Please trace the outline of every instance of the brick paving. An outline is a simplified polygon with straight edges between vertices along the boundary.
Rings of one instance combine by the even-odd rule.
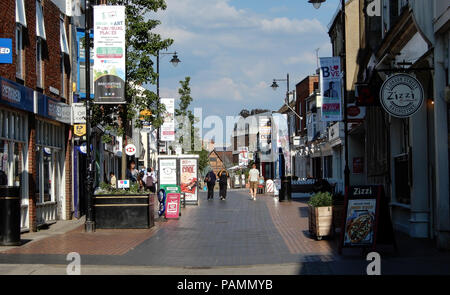
[[[17,247],[4,252],[4,254],[46,254],[65,255],[71,252],[76,252],[82,255],[123,255],[153,235],[159,229],[155,227],[149,230],[136,229],[126,230],[98,230],[94,233],[88,233],[84,232],[84,226],[81,226],[76,229],[69,232],[40,240],[33,243],[26,244],[21,247]]]
[[[217,200],[217,192],[214,201],[206,201],[206,193],[200,193],[200,206],[188,206],[182,209],[181,219],[164,222],[157,222],[157,226],[149,230],[99,230],[94,233],[83,233],[83,227],[79,227],[66,233],[40,239],[0,253],[0,274],[3,266],[32,264],[37,265],[67,265],[66,256],[69,252],[79,252],[82,257],[82,264],[94,266],[99,269],[109,266],[122,267],[130,272],[135,268],[141,267],[139,271],[152,273],[164,267],[163,273],[169,273],[173,270],[184,273],[190,270],[202,273],[220,274],[223,268],[230,272],[234,268],[259,266],[257,271],[254,267],[252,273],[272,272],[299,274],[365,274],[367,263],[356,248],[347,250],[355,250],[353,255],[336,255],[336,239],[317,241],[308,235],[308,216],[306,200],[279,203],[271,196],[258,196],[256,201],[250,200],[247,190],[230,191],[226,201]],[[398,235],[401,255],[395,256],[383,253],[383,273],[395,274],[404,273],[412,274],[421,273],[450,273],[448,265],[450,254],[433,250],[428,252],[432,243]]]

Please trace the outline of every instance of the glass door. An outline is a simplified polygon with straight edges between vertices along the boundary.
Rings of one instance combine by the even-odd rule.
[[[43,148],[43,183],[43,202],[50,202],[54,200],[53,188],[53,184],[52,180],[53,176],[53,166],[52,153],[50,148]]]

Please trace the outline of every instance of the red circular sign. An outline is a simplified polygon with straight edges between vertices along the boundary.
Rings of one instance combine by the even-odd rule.
[[[358,116],[360,113],[361,112],[359,107],[355,106],[350,106],[352,107],[348,107],[347,112],[348,110],[348,115],[354,117]]]

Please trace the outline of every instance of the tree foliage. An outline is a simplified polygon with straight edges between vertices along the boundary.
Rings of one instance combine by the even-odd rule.
[[[127,128],[132,128],[130,123],[136,116],[139,112],[147,109],[151,111],[152,115],[144,116],[144,120],[151,122],[156,129],[162,124],[162,116],[158,116],[165,110],[163,104],[159,104],[157,94],[147,89],[139,90],[135,85],[141,85],[156,84],[157,74],[154,69],[154,59],[157,55],[159,51],[166,49],[173,43],[173,39],[163,39],[160,35],[153,32],[156,27],[160,24],[159,20],[151,19],[151,15],[167,8],[164,0],[109,0],[108,5],[126,5],[126,78],[127,82],[126,89],[126,107],[121,105],[94,105],[93,110],[93,126],[100,125],[107,129],[114,130],[119,135],[123,135]],[[141,127],[141,120],[136,120],[135,127]],[[126,125],[121,123],[126,121]]]

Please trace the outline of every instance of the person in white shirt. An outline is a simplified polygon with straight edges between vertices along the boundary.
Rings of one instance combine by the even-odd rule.
[[[254,164],[253,163],[252,168],[249,172],[249,175],[248,180],[250,184],[250,190],[251,198],[254,200],[256,200],[256,196],[258,185],[259,176],[259,172],[257,168],[256,170],[256,164]]]

